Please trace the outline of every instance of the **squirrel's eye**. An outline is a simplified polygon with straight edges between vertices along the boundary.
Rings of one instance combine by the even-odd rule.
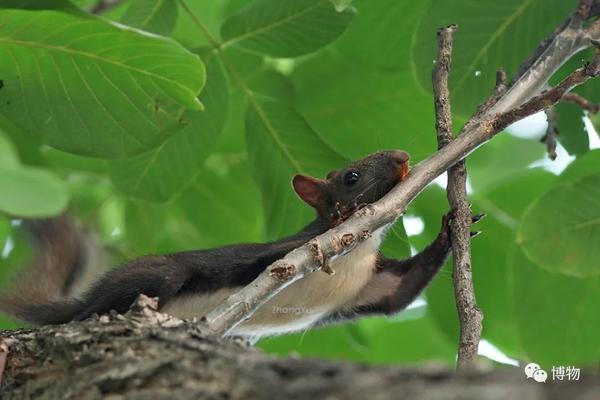
[[[348,171],[344,176],[344,180],[345,184],[349,185],[353,185],[354,184],[358,181],[360,177],[360,173],[356,171]]]

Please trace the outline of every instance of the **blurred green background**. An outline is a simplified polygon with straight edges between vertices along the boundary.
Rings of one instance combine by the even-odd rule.
[[[493,89],[496,69],[503,67],[510,77],[535,46],[571,13],[575,0],[297,0],[125,1],[97,17],[85,12],[94,1],[0,1],[0,277],[4,283],[31,256],[18,219],[57,215],[66,211],[75,216],[88,231],[98,234],[111,266],[142,255],[244,242],[262,242],[293,233],[311,220],[311,210],[297,199],[288,182],[296,172],[319,176],[378,149],[400,148],[410,152],[414,164],[436,151],[430,76],[436,49],[435,31],[441,26],[457,22],[451,88],[456,127],[466,120]],[[600,284],[600,152],[592,125],[600,126],[598,115],[587,116],[571,103],[558,105],[561,148],[557,162],[549,163],[539,139],[545,131],[543,116],[513,128],[518,135],[503,133],[467,158],[472,209],[489,215],[477,228],[484,232],[473,242],[473,270],[477,299],[485,314],[482,350],[489,356],[535,361],[541,365],[593,365],[600,359]],[[394,318],[368,318],[355,323],[264,340],[258,345],[268,351],[379,363],[455,362],[458,326],[451,282],[451,264],[446,266],[418,302]],[[422,248],[437,235],[441,216],[448,208],[443,187],[433,183],[410,207],[403,221],[397,223],[383,249],[388,256],[403,257]],[[576,90],[590,100],[600,102],[600,81],[593,80]],[[560,70],[553,82],[590,58],[582,52]],[[18,325],[3,317],[0,328]]]

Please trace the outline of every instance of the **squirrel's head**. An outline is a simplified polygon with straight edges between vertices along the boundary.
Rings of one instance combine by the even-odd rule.
[[[363,205],[377,201],[387,193],[398,183],[405,178],[409,170],[409,155],[403,151],[394,150],[377,152],[357,161],[353,162],[341,170],[329,172],[325,180],[303,175],[296,175],[292,182],[295,191],[302,200],[316,209],[320,218],[326,218],[333,226],[349,217],[355,210]]]

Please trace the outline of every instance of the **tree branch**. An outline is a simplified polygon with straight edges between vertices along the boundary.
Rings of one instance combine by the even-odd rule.
[[[472,215],[467,198],[466,183],[467,172],[464,160],[460,160],[448,170],[447,196],[453,215],[451,227],[451,232],[453,263],[453,280],[457,309],[460,322],[460,336],[458,348],[457,368],[461,369],[471,365],[476,360],[482,329],[483,313],[476,303],[471,268],[471,249],[470,230]],[[453,43],[453,36],[456,26],[452,25],[438,30],[438,55],[433,72],[433,84],[435,104],[438,148],[443,148],[453,141],[450,95],[448,85]],[[497,77],[497,90],[502,90],[504,78],[501,71]]]
[[[600,40],[600,26],[596,26],[599,20],[587,29],[582,28],[581,22],[591,13],[590,8],[594,0],[580,0],[579,4],[574,12],[546,38],[540,44],[534,51],[520,66],[518,72],[513,79],[506,94],[502,98],[493,108],[491,112],[502,112],[516,106],[541,92],[554,72],[558,70],[573,55],[590,46],[591,40]]]
[[[451,62],[453,43],[453,34],[457,28],[456,24],[439,29],[437,33],[438,49],[438,54],[432,74],[435,112],[436,116],[436,126],[438,146],[439,150],[444,147],[453,140],[452,127],[452,119],[450,97],[448,82],[449,73],[451,68]]]
[[[536,398],[540,400],[566,398],[572,400],[593,398],[598,386],[598,376],[585,372],[578,381],[549,381],[544,384],[533,384],[525,378],[521,368],[472,370],[459,374],[441,366],[431,365],[418,368],[402,368],[391,366],[366,367],[362,365],[313,359],[283,358],[268,356],[241,341],[221,340],[205,336],[196,324],[176,319],[146,306],[124,316],[116,314],[74,323],[0,332],[0,336],[11,343],[3,382],[0,386],[0,398],[14,400],[49,399],[74,399],[81,400],[114,399],[192,400],[201,399],[280,399],[313,400],[317,398],[356,400],[398,398],[399,393],[413,400],[439,400],[453,398],[468,400],[492,400]]]
[[[557,124],[558,115],[554,106],[553,106],[546,109],[545,111],[547,122],[547,127],[545,135],[542,137],[541,142],[546,144],[548,156],[553,161],[556,159],[557,155],[556,151],[559,132]]]
[[[554,88],[535,96],[545,85],[554,72],[575,53],[589,46],[597,31],[600,36],[600,26],[592,30],[597,21],[587,29],[575,30],[567,26],[554,36],[545,50],[534,60],[530,62],[530,68],[510,86],[491,108],[467,123],[461,134],[446,146],[413,168],[405,180],[377,202],[369,205],[357,212],[345,222],[318,236],[274,263],[245,288],[230,297],[206,316],[206,321],[215,334],[226,334],[241,322],[250,317],[255,310],[284,288],[307,274],[321,269],[329,260],[348,252],[377,229],[393,223],[406,209],[408,205],[431,181],[510,124],[525,117],[546,109],[560,100],[562,96],[574,87],[599,74],[600,58],[597,53],[592,62],[574,72]]]
[[[569,102],[573,103],[577,105],[584,110],[594,114],[600,111],[600,104],[592,102],[580,95],[576,93],[567,93],[563,96],[563,100]]]

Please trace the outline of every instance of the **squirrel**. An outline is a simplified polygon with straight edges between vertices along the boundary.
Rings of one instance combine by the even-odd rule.
[[[95,314],[105,314],[112,310],[125,314],[140,293],[159,298],[159,311],[181,318],[202,317],[234,292],[249,284],[272,263],[316,236],[341,223],[360,207],[378,200],[409,174],[409,155],[401,150],[377,152],[350,164],[341,170],[330,172],[324,180],[300,174],[293,177],[292,185],[299,198],[316,210],[316,218],[296,234],[270,243],[229,245],[219,248],[187,251],[155,256],[144,256],[103,274],[80,296],[65,296],[82,266],[81,240],[63,227],[74,228],[71,223],[34,222],[33,229],[38,231],[39,251],[48,253],[37,257],[36,263],[45,265],[34,272],[38,288],[31,284],[18,286],[16,291],[0,300],[0,309],[24,321],[36,324],[56,324],[85,319]],[[262,305],[250,318],[237,326],[230,334],[255,338],[304,330],[310,328],[376,314],[390,315],[401,311],[417,297],[442,267],[451,249],[449,224],[451,219],[450,214],[443,217],[441,231],[432,243],[419,253],[405,260],[388,259],[378,251],[389,226],[379,229],[350,252],[331,261],[331,267],[337,272],[332,276],[317,271],[292,284]],[[40,295],[43,282],[51,282],[58,295]],[[67,246],[70,250],[59,251],[60,246]]]

